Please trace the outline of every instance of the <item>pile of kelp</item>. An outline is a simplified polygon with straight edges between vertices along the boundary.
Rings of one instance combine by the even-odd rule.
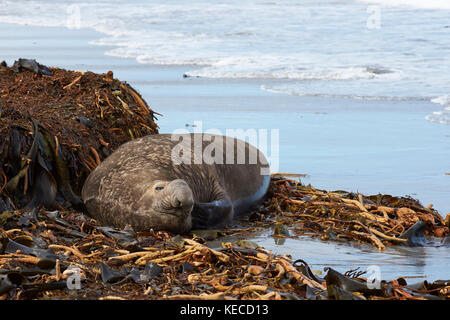
[[[113,73],[97,74],[91,72],[71,71],[43,66],[34,60],[18,59],[11,68],[4,61],[0,65],[0,212],[25,207],[33,207],[40,204],[49,205],[56,199],[57,203],[76,206],[80,204],[79,194],[83,183],[89,174],[97,165],[120,145],[134,138],[158,132],[153,112],[139,94],[128,84],[113,78]]]
[[[207,300],[260,299],[264,300],[307,299],[388,299],[450,299],[450,281],[421,282],[409,285],[403,278],[385,282],[352,269],[344,274],[330,268],[325,268],[326,274],[323,279],[302,260],[293,261],[289,256],[276,255],[262,248],[245,247],[242,243],[223,242],[220,248],[211,249],[203,238],[183,236],[151,231],[137,233],[128,229],[120,230],[99,226],[92,220],[80,213],[68,211],[49,211],[38,208],[0,215],[0,224],[2,228],[0,234],[0,299],[194,299]]]
[[[309,235],[324,240],[347,241],[351,240],[370,244],[382,250],[391,245],[424,246],[450,246],[449,230],[450,224],[450,213],[445,219],[430,205],[426,207],[422,206],[419,201],[409,197],[397,197],[379,194],[370,196],[343,191],[336,191],[332,192],[318,189],[304,185],[297,180],[290,179],[279,175],[274,175],[267,200],[263,208],[250,216],[255,225],[272,225],[275,236],[289,236],[294,237]]]

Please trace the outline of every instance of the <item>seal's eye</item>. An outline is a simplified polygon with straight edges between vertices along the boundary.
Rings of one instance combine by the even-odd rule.
[[[159,190],[157,191],[162,190],[165,188],[162,186],[157,186],[156,185],[155,190]]]

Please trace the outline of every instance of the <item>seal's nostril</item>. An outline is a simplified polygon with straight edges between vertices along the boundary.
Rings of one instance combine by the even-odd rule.
[[[177,198],[175,196],[172,200],[172,203],[171,203],[173,207],[177,208],[182,206],[182,202]]]

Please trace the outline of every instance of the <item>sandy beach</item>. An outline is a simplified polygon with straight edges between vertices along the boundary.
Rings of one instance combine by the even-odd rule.
[[[88,42],[97,39],[102,35],[89,29],[71,30],[55,27],[35,27],[0,24],[0,45],[1,59],[10,64],[19,57],[36,59],[45,65],[77,70],[100,72],[113,71],[115,77],[128,82],[139,91],[153,109],[162,115],[157,121],[161,133],[167,133],[202,120],[203,129],[215,128],[223,131],[234,128],[279,129],[280,146],[279,171],[309,174],[302,182],[328,190],[345,190],[369,194],[409,195],[420,200],[424,204],[432,204],[443,216],[450,211],[450,176],[444,174],[449,171],[450,147],[450,133],[448,125],[425,121],[425,116],[439,107],[428,101],[388,101],[282,95],[261,90],[261,83],[256,79],[209,79],[183,76],[192,66],[163,66],[138,64],[135,60],[111,57],[103,54],[109,47],[92,45]],[[289,240],[283,245],[275,244],[271,238],[263,237],[254,239],[268,249],[300,256],[315,266],[336,266],[345,270],[355,266],[382,265],[383,278],[405,275],[441,278],[449,276],[442,266],[448,264],[449,260],[438,248],[426,248],[413,252],[390,249],[383,253],[363,246],[354,247],[346,245],[326,244],[309,240]],[[397,263],[391,263],[394,255]]]

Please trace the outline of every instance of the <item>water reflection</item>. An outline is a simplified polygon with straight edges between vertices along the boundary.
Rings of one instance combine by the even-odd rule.
[[[392,246],[381,252],[377,249],[365,244],[341,243],[317,240],[310,237],[290,238],[273,238],[268,232],[246,240],[252,241],[276,254],[290,254],[294,260],[300,258],[306,261],[312,268],[321,270],[325,267],[332,267],[341,272],[347,271],[358,267],[365,271],[370,265],[376,265],[380,267],[382,279],[391,280],[399,277],[427,279],[429,281],[450,279],[450,247],[410,247]]]

